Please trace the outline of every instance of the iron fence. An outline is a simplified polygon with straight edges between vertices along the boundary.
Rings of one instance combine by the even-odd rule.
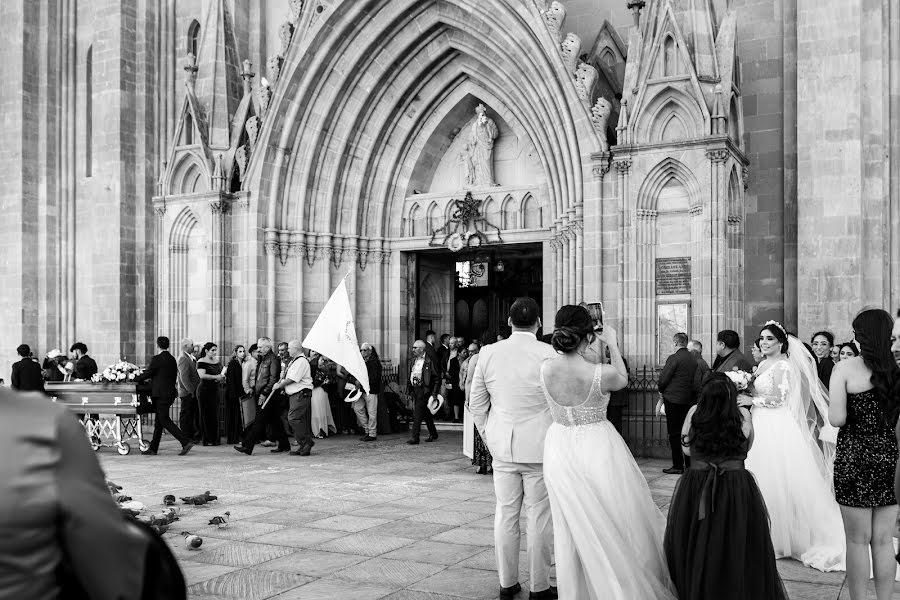
[[[655,416],[655,409],[660,396],[657,385],[659,372],[655,369],[646,366],[632,371],[627,388],[623,390],[628,400],[623,412],[623,436],[634,456],[664,458],[670,455],[665,418]]]

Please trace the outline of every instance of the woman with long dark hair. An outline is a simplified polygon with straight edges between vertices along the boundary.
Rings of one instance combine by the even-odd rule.
[[[834,465],[834,486],[846,533],[847,577],[851,600],[866,599],[866,590],[871,564],[878,600],[892,598],[897,566],[895,562],[892,539],[895,528],[898,508],[894,488],[894,475],[898,457],[898,446],[894,431],[900,411],[900,371],[891,352],[890,332],[894,324],[890,315],[884,310],[872,309],[861,312],[852,323],[855,338],[860,345],[861,355],[842,358],[835,368],[831,378],[829,420],[833,426],[840,427]]]
[[[222,373],[223,367],[218,356],[218,345],[208,341],[201,349],[200,357],[197,361],[197,369],[201,380],[197,391],[198,403],[200,408],[201,434],[202,441],[204,446],[216,446],[220,444],[218,412],[222,387],[225,377]]]
[[[753,441],[753,428],[749,411],[737,405],[737,389],[724,373],[713,373],[703,387],[698,404],[689,410],[682,431],[682,450],[692,457],[691,465],[678,481],[670,505],[664,545],[670,573],[681,600],[724,598],[731,600],[783,599],[787,596],[776,566],[765,503],[754,478],[744,467],[744,461]]]
[[[243,363],[246,359],[247,353],[244,345],[237,345],[225,371],[226,378],[225,383],[225,407],[224,414],[226,443],[232,445],[239,442],[242,429],[241,408],[241,399],[245,393],[243,382]]]
[[[857,347],[853,342],[846,342],[838,345],[838,351],[839,361],[851,358],[860,356],[860,351]]]
[[[769,512],[771,536],[776,558],[791,557],[821,571],[844,571],[845,545],[839,510],[831,490],[831,478],[836,430],[827,423],[827,393],[819,378],[815,359],[798,338],[788,335],[779,323],[770,320],[760,331],[760,347],[766,359],[759,365],[750,395],[740,395],[741,403],[753,406],[752,419],[755,441],[747,456],[746,467],[755,477]]]

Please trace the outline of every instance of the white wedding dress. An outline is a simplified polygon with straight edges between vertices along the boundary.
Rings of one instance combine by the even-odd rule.
[[[674,600],[676,595],[670,579],[663,548],[666,519],[654,503],[647,483],[623,439],[605,416],[610,395],[600,392],[601,368],[597,367],[592,387],[585,402],[573,407],[559,405],[553,400],[545,385],[542,365],[540,381],[554,420],[547,433],[544,452],[544,479],[549,495],[553,519],[556,570],[559,598],[575,600]]]
[[[845,536],[840,511],[832,491],[830,442],[824,443],[825,455],[814,437],[811,416],[816,414],[806,396],[810,394],[809,384],[800,372],[795,359],[766,359],[773,362],[754,381],[752,420],[755,438],[744,465],[755,476],[769,512],[771,535],[776,558],[792,557],[820,571],[845,571]],[[806,354],[804,347],[790,351]],[[818,378],[811,384],[818,385]]]

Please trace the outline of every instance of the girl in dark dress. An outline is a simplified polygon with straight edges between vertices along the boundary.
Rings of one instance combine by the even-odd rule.
[[[206,342],[201,351],[201,356],[197,362],[197,368],[201,381],[197,393],[201,426],[201,438],[204,446],[220,445],[218,414],[222,384],[226,378],[222,373],[223,368],[218,358],[218,347],[211,342]]]
[[[737,406],[737,389],[723,372],[711,376],[703,387],[698,404],[689,410],[682,432],[682,444],[684,453],[692,456],[691,465],[680,478],[674,491],[669,511],[664,546],[670,573],[681,600],[735,600],[786,600],[787,595],[777,570],[765,504],[754,478],[744,467],[744,460],[753,440],[753,431],[749,411]]]
[[[242,378],[242,364],[246,357],[246,351],[244,345],[237,345],[232,357],[226,368],[225,401],[225,407],[224,414],[226,443],[232,445],[239,443],[242,426],[240,402],[244,394]]]
[[[846,537],[847,584],[852,600],[865,600],[871,564],[878,600],[892,598],[897,565],[894,561],[892,538],[895,529],[898,508],[894,488],[894,475],[898,457],[898,446],[894,431],[900,409],[900,370],[891,353],[890,334],[894,320],[882,309],[862,311],[853,321],[854,336],[861,348],[861,355],[841,359],[831,376],[829,422],[839,428],[834,464],[834,489],[837,502],[840,506]]]

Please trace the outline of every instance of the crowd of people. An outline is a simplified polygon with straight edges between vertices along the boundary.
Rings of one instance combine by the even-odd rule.
[[[42,362],[38,361],[29,345],[25,344],[19,345],[16,350],[20,360],[13,364],[11,371],[10,386],[20,391],[44,391],[44,382],[77,381],[90,381],[93,376],[98,373],[98,367],[93,358],[89,356],[87,346],[81,342],[77,342],[71,346],[68,355],[55,348],[48,352]]]

